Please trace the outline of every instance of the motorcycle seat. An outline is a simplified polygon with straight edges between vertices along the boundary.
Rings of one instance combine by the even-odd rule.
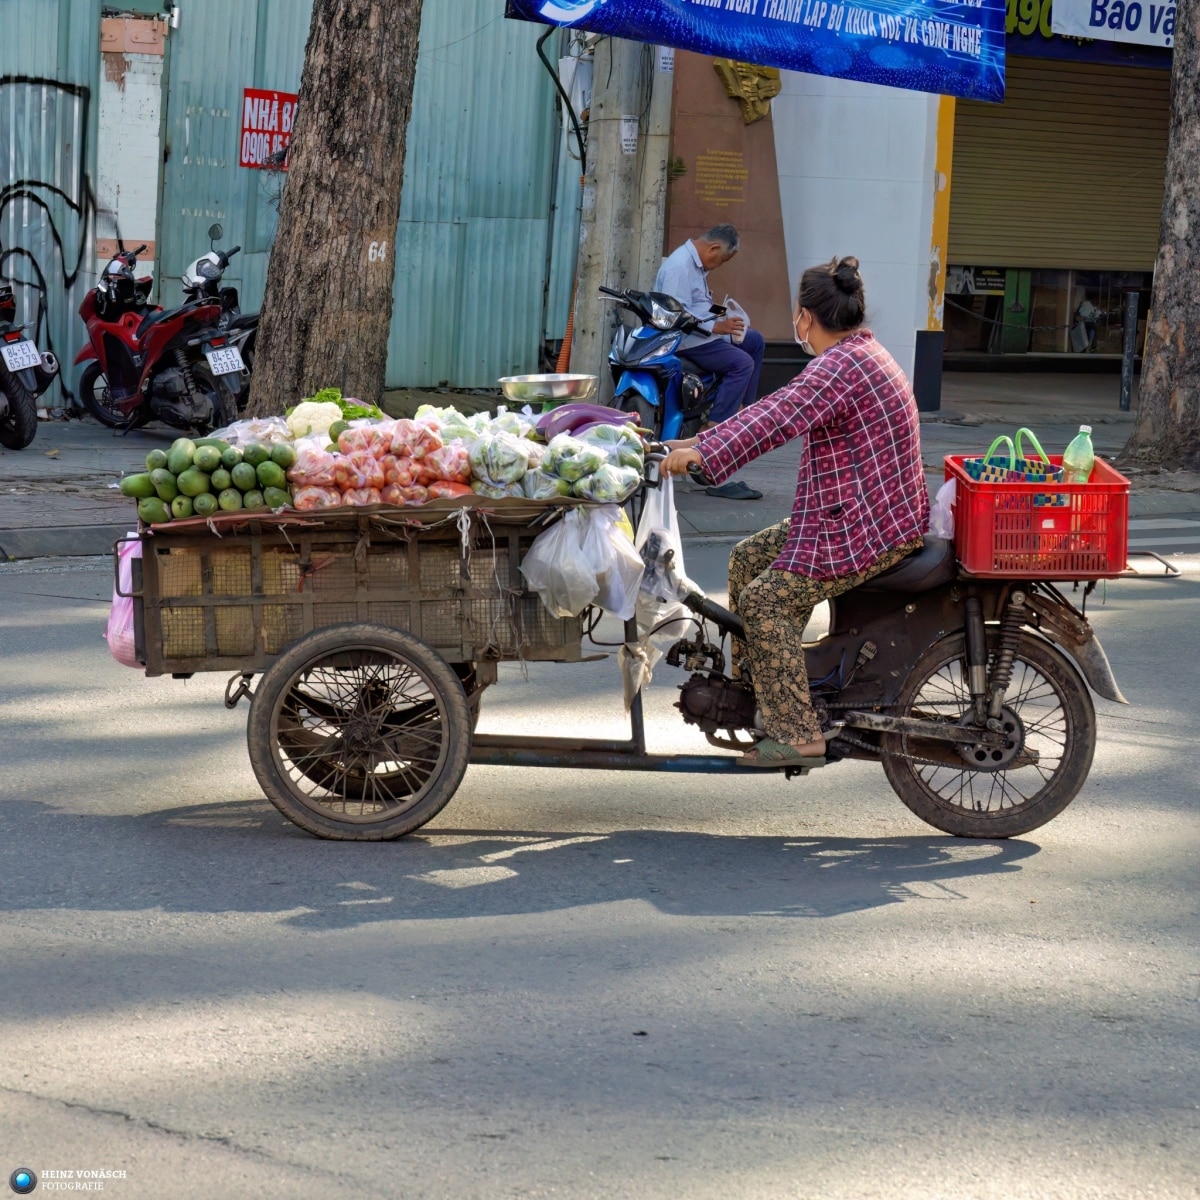
[[[857,591],[917,593],[933,589],[956,578],[957,564],[953,540],[926,536],[922,548],[908,556],[895,566],[858,586]]]

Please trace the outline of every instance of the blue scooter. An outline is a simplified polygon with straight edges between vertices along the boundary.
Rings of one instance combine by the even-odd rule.
[[[620,326],[615,334],[608,360],[614,383],[614,407],[624,412],[637,412],[640,426],[652,432],[656,442],[695,436],[713,403],[720,376],[693,363],[678,347],[686,334],[707,334],[698,321],[676,298],[663,293],[599,288],[600,293],[616,300],[619,307],[632,313],[642,322],[638,327]],[[724,315],[725,307],[712,305],[713,317]]]

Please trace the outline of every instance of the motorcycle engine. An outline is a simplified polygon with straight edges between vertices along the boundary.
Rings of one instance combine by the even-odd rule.
[[[212,428],[218,411],[215,397],[210,393],[199,388],[189,397],[182,371],[177,368],[166,368],[153,376],[150,392],[150,407],[158,418],[175,427],[182,428],[196,427]]]
[[[756,699],[752,688],[743,682],[715,673],[692,675],[680,688],[681,695],[676,705],[687,723],[698,725],[705,733],[715,733],[719,731],[752,730],[756,728]]]

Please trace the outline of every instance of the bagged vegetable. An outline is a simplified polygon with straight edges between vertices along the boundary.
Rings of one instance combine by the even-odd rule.
[[[621,503],[634,493],[642,482],[642,473],[630,467],[615,466],[607,463],[593,473],[584,477],[571,486],[572,493],[582,498],[616,504]]]
[[[545,471],[573,483],[587,475],[593,473],[607,462],[606,454],[594,446],[590,446],[568,434],[560,434],[549,442],[542,466]]]
[[[402,487],[397,485],[388,485],[381,491],[381,502],[399,506],[420,504],[425,502],[429,498],[427,489],[421,486]]]
[[[566,481],[545,473],[541,468],[527,472],[521,483],[523,495],[528,499],[540,500],[571,495],[572,485]]]
[[[332,487],[335,483],[335,472],[337,457],[323,448],[317,439],[308,439],[296,445],[296,461],[287,472],[287,478],[294,487],[301,488],[310,486],[323,487]]]
[[[641,440],[631,427],[626,425],[596,424],[575,435],[584,444],[594,446],[603,451],[611,465],[635,469],[640,472],[644,467],[644,448]]]
[[[349,462],[359,473],[364,481],[362,486],[378,489],[383,487],[385,483],[385,471],[381,462],[368,450],[360,450],[347,455]]]
[[[475,494],[470,486],[462,483],[443,480],[432,482],[428,487],[428,499],[456,498],[464,496],[471,496]]]
[[[224,429],[216,431],[209,436],[223,440],[234,446],[243,447],[251,442],[271,446],[293,440],[293,433],[284,417],[274,416],[267,418],[252,418],[236,421]]]
[[[519,482],[528,470],[531,443],[508,432],[502,430],[494,434],[486,435],[478,439],[469,449],[469,458],[475,478],[487,483],[500,486]]]
[[[340,490],[330,487],[307,486],[297,489],[293,494],[293,507],[301,511],[340,507],[342,503],[342,494]]]
[[[475,493],[490,499],[517,498],[524,498],[521,482],[507,484],[495,484],[485,480],[475,480],[470,486]]]
[[[528,438],[535,428],[534,421],[529,419],[518,413],[508,411],[502,404],[498,409],[496,416],[490,420],[489,426],[490,431],[499,432],[504,431],[521,438]]]
[[[402,419],[395,422],[393,429],[390,451],[394,456],[421,459],[444,445],[438,432],[426,425],[409,419]]]
[[[364,452],[377,459],[391,452],[393,423],[385,423],[359,423],[340,432],[337,442],[339,450],[344,454]]]
[[[462,441],[458,440],[442,446],[428,454],[423,460],[425,469],[431,473],[431,478],[466,484],[471,480],[472,470],[468,452]]]
[[[411,487],[418,482],[418,466],[413,459],[406,457],[396,457],[391,460],[391,465],[385,469],[385,484],[403,487]]]
[[[342,499],[343,505],[352,506],[367,506],[382,503],[382,497],[380,489],[368,487],[345,490]]]
[[[595,599],[598,589],[597,577],[585,560],[582,543],[587,527],[579,509],[569,509],[560,520],[544,531],[534,540],[519,568],[529,587],[538,594],[547,610],[555,617],[575,617]]]

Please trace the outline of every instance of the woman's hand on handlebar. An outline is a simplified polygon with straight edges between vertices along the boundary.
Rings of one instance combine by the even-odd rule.
[[[667,476],[680,476],[686,474],[693,468],[702,469],[702,460],[699,450],[695,448],[694,442],[667,442],[669,453],[660,465],[660,474]]]

